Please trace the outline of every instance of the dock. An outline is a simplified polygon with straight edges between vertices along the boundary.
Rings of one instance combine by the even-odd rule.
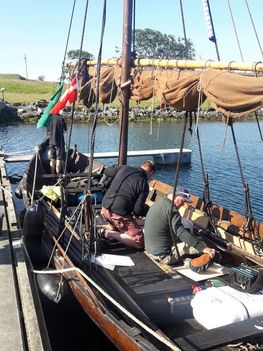
[[[41,307],[37,292],[32,289],[32,285],[33,274],[30,268],[26,253],[21,244],[22,239],[20,226],[18,221],[12,196],[12,189],[6,172],[5,163],[2,157],[0,157],[0,283],[0,326],[1,336],[0,341],[2,350],[22,351],[27,350],[34,351],[51,350],[47,333],[45,327],[44,318],[41,312]]]
[[[176,164],[180,153],[180,148],[175,148],[173,149],[166,149],[146,150],[142,150],[128,151],[127,154],[128,157],[152,157],[154,162],[157,164],[162,165]],[[33,154],[26,155],[11,153],[0,153],[0,157],[3,155],[5,162],[29,162]],[[118,158],[119,153],[114,151],[112,152],[94,152],[94,159],[101,159]],[[191,159],[192,149],[182,149],[182,155],[180,164],[191,164]],[[89,153],[85,153],[84,155],[89,157]]]

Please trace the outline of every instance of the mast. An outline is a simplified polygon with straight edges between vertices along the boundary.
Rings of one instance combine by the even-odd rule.
[[[128,117],[129,109],[130,87],[130,76],[131,54],[131,49],[132,27],[132,18],[133,0],[124,0],[123,19],[123,27],[122,50],[122,61],[121,84],[121,99],[120,122],[119,155],[119,159],[118,161],[119,165],[123,165],[127,164],[127,156],[128,134]]]

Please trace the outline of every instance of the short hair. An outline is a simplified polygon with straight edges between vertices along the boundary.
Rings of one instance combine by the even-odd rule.
[[[141,165],[142,168],[143,166],[149,168],[154,174],[156,171],[156,167],[153,161],[151,160],[145,160]]]

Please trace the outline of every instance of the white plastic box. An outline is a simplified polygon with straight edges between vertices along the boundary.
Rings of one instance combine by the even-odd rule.
[[[191,303],[193,310],[193,315],[196,320],[207,329],[211,329],[255,317],[262,316],[263,314],[263,293],[251,294],[238,291],[228,286],[224,286],[222,287],[211,287],[197,293],[192,300]]]

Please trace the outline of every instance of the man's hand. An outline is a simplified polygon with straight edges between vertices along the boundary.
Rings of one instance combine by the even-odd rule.
[[[215,249],[206,247],[203,251],[203,253],[205,253],[209,254],[212,259],[215,255]]]

